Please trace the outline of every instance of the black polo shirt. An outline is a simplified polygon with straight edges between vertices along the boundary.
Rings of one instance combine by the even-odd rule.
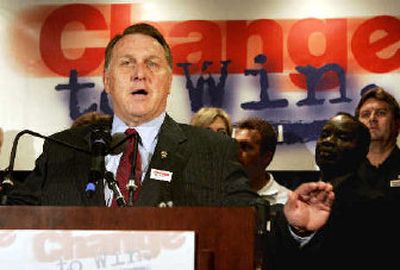
[[[398,146],[396,146],[388,157],[380,166],[376,167],[371,164],[367,158],[360,166],[358,172],[359,177],[364,181],[372,188],[383,193],[383,194],[389,198],[395,199],[400,201],[400,150]]]

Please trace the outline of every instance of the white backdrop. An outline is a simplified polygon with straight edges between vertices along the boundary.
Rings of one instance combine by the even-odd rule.
[[[359,91],[367,84],[374,83],[383,87],[398,98],[400,55],[400,1],[392,0],[349,1],[343,0],[329,1],[235,0],[103,1],[28,1],[2,0],[0,4],[0,105],[0,126],[5,130],[5,141],[0,157],[0,169],[7,168],[12,142],[16,133],[24,129],[30,129],[46,135],[68,128],[73,120],[72,113],[79,114],[95,103],[98,111],[105,108],[100,103],[102,88],[101,75],[102,61],[95,57],[89,57],[82,61],[85,48],[104,48],[113,32],[130,23],[141,21],[150,21],[160,26],[172,46],[176,63],[192,63],[190,74],[195,85],[199,78],[213,78],[216,82],[220,81],[220,61],[231,60],[227,70],[222,107],[232,115],[234,122],[249,116],[260,116],[277,125],[283,125],[284,141],[278,147],[276,155],[270,170],[315,170],[313,158],[315,139],[320,123],[338,111],[353,112],[359,98]],[[306,98],[308,92],[292,80],[290,74],[298,73],[296,67],[309,65],[318,68],[331,63],[339,64],[345,71],[345,95],[352,101],[335,103],[328,101],[338,97],[340,88],[337,84],[328,91],[316,91],[316,98],[325,100],[323,104],[317,105],[299,106],[297,102]],[[167,110],[176,121],[188,122],[193,112],[185,78],[182,67],[175,66],[172,89]],[[42,140],[24,136],[20,142],[15,169],[33,169],[34,160],[41,152]],[[285,99],[288,105],[275,108],[245,109],[243,103],[260,100],[260,72],[263,68],[267,72],[269,100]],[[57,86],[68,85],[70,81],[70,70],[78,69],[78,83],[93,84],[76,92],[77,104],[71,104],[72,90],[56,90]],[[255,57],[263,53],[268,59],[265,65],[255,63]],[[205,72],[201,74],[200,67],[205,60],[214,62]],[[267,28],[251,32],[242,26],[259,25]],[[203,105],[210,105],[211,100],[205,91]],[[378,49],[373,48],[372,43],[383,41]],[[255,75],[245,75],[245,70],[257,71]],[[57,28],[58,23],[62,24],[65,20],[69,20],[62,29]]]

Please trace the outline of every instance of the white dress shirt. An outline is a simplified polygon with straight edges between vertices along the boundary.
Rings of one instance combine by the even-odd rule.
[[[270,179],[267,184],[257,191],[257,192],[263,199],[267,200],[270,204],[270,205],[279,204],[285,204],[287,200],[288,196],[289,189],[282,185],[281,185],[274,179],[272,174],[268,173]]]
[[[138,132],[140,139],[138,147],[141,157],[141,163],[142,173],[141,180],[143,181],[148,169],[151,158],[155,150],[158,140],[158,134],[161,126],[165,118],[166,113],[164,112],[154,119],[139,126],[133,127]],[[112,172],[116,178],[116,173],[122,153],[115,155],[107,155],[105,158],[105,164],[106,170]],[[126,129],[130,128],[121,120],[115,115],[114,116],[112,126],[111,135],[115,135],[117,133],[124,133]],[[111,206],[113,194],[112,190],[108,188],[108,184],[104,183],[105,189],[105,202],[107,206]]]

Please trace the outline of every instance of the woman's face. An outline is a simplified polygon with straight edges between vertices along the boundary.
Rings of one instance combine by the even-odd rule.
[[[214,120],[208,127],[210,129],[216,132],[220,132],[223,133],[228,134],[228,127],[227,127],[225,122],[222,117],[217,116]]]

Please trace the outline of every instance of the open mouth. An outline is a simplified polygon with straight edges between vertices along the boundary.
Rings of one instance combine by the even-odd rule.
[[[331,148],[322,147],[318,149],[318,153],[319,157],[324,159],[329,160],[334,159],[336,156],[336,151],[335,151]]]
[[[131,91],[131,95],[143,96],[147,96],[148,94],[148,92],[144,89],[138,89]]]
[[[319,156],[327,158],[333,158],[331,157],[335,155],[331,152],[329,151],[320,151],[319,154]]]

